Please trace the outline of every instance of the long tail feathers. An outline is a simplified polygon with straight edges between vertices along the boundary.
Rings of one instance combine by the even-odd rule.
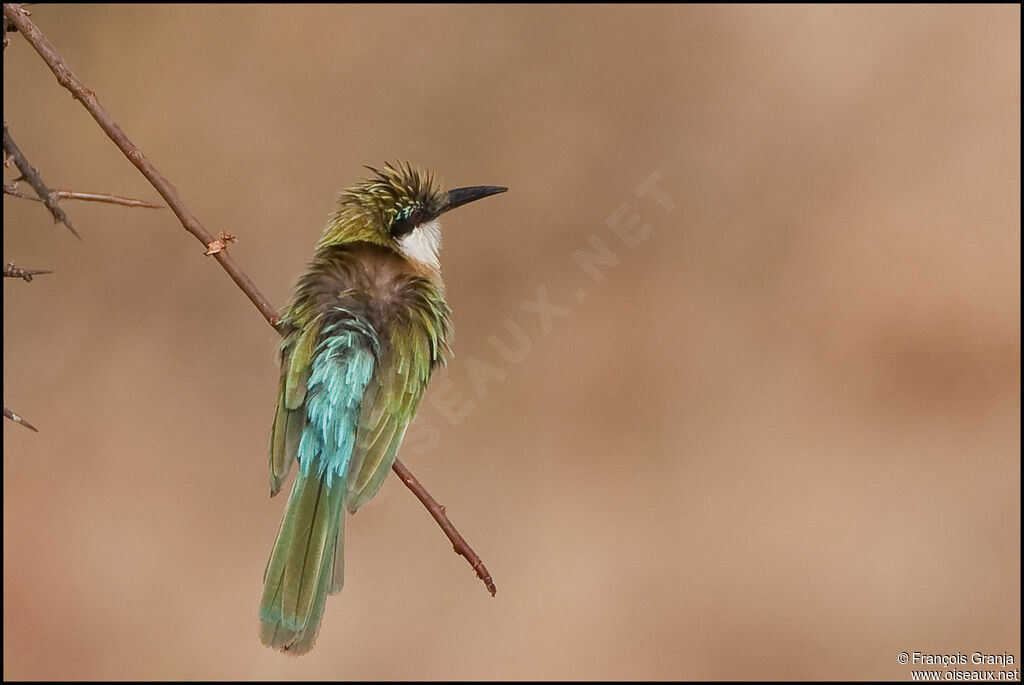
[[[284,376],[274,425],[271,454],[271,493],[277,492],[294,459],[300,464],[264,579],[264,592],[260,607],[261,637],[265,644],[290,654],[303,654],[311,649],[319,631],[327,595],[340,592],[344,581],[344,522],[347,482],[364,392],[374,372],[378,342],[371,326],[340,308],[336,313],[344,318],[325,328],[314,354],[311,350],[317,334],[307,331],[291,353],[289,373]],[[297,364],[297,356],[313,354],[311,364]]]
[[[300,472],[293,488],[275,545],[266,569],[264,591],[259,611],[262,641],[267,645],[292,655],[300,655],[310,651],[319,632],[327,595],[339,592],[343,584],[344,506],[345,484],[335,480],[331,485],[311,474]]]

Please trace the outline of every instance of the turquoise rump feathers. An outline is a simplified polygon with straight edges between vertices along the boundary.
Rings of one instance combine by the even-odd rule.
[[[270,448],[270,494],[278,493],[294,462],[300,463],[264,577],[264,590],[259,610],[262,642],[294,656],[310,651],[318,635],[327,596],[341,591],[344,583],[344,533],[346,512],[354,513],[379,490],[389,472],[435,366],[449,356],[450,318],[440,271],[440,215],[462,204],[507,190],[501,187],[481,186],[442,191],[435,187],[432,176],[406,165],[389,165],[340,194],[338,207],[328,223],[310,265],[282,317],[281,374]]]

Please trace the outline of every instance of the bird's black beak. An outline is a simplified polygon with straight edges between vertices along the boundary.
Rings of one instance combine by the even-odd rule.
[[[439,213],[440,214],[474,201],[507,191],[508,187],[490,186],[474,186],[453,189],[448,191],[447,198]]]

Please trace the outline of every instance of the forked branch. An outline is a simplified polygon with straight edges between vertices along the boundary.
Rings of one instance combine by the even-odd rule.
[[[36,192],[39,198],[51,213],[55,222],[63,223],[77,238],[82,239],[58,204],[56,194],[45,185],[38,170],[32,166],[16,144],[9,132],[7,122],[3,121],[3,145],[5,154],[12,160],[18,169],[22,178],[28,182]],[[4,5],[5,13],[8,6]]]

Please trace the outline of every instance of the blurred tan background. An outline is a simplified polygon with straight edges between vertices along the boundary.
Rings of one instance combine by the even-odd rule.
[[[64,202],[84,240],[78,241],[34,203],[4,198],[4,259],[56,273],[4,284],[4,402],[39,427],[39,435],[4,421],[4,677],[18,679],[910,678],[897,653],[1020,653],[1020,7],[446,7],[35,6],[32,18],[211,231],[237,234],[230,251],[276,306],[285,302],[341,189],[365,173],[361,166],[398,158],[433,168],[449,185],[504,184],[512,191],[448,216],[443,260],[456,329],[455,360],[435,381],[402,455],[488,564],[499,589],[493,600],[416,500],[395,478],[349,523],[346,591],[330,600],[317,648],[297,661],[260,646],[256,614],[262,574],[285,500],[267,498],[267,444],[276,389],[275,333],[170,212]],[[4,114],[16,141],[52,186],[160,199],[16,33],[4,55]],[[572,253],[608,250],[596,281]],[[608,224],[635,216],[626,243]],[[651,177],[662,194],[636,192]],[[542,295],[558,310],[533,311]],[[503,358],[492,338],[519,354]]]

